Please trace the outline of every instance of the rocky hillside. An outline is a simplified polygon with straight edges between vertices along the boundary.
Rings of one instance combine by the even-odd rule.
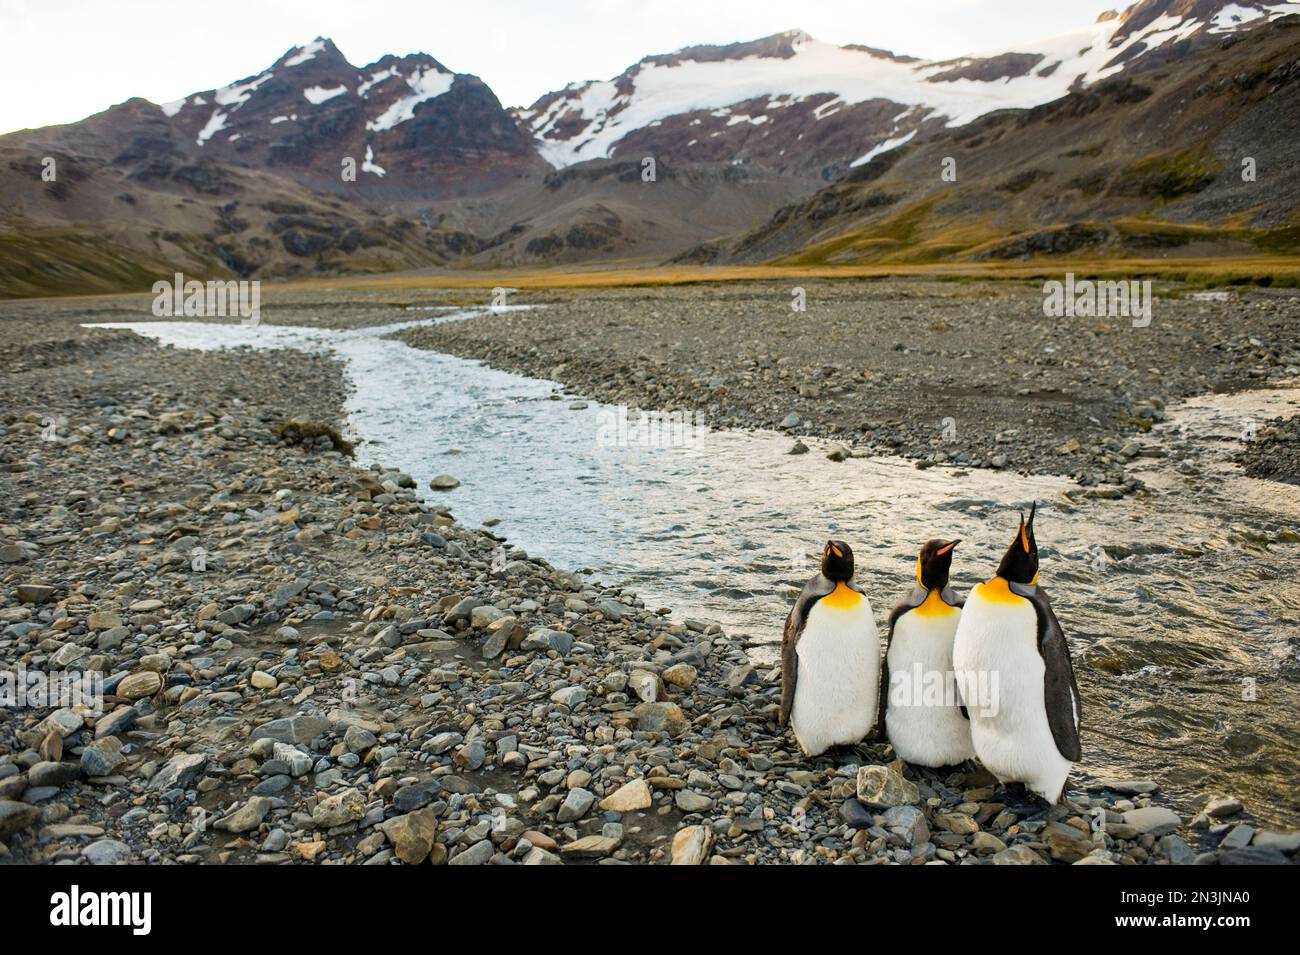
[[[1143,71],[1107,79],[1028,111],[1003,111],[877,156],[835,184],[778,211],[767,223],[738,237],[695,248],[680,258],[691,262],[773,262],[796,265],[1004,260],[1063,254],[1149,257],[1284,254],[1300,251],[1300,168],[1294,148],[1300,133],[1300,19],[1292,15],[1256,29],[1218,38],[1214,50]]]
[[[537,137],[542,155],[558,167],[595,158],[652,156],[679,161],[761,163],[780,172],[834,179],[919,135],[964,125],[995,110],[1034,107],[1119,74],[1184,59],[1197,50],[1217,45],[1223,35],[1300,9],[1300,4],[1227,4],[1213,0],[1142,0],[1120,14],[1109,12],[1084,29],[1011,49],[945,61],[926,61],[860,45],[834,46],[797,30],[747,43],[691,47],[666,55],[647,57],[610,81],[578,83],[546,95],[518,115],[521,123]]]
[[[1079,32],[1009,50],[935,63],[859,45],[836,47],[795,31],[745,43],[700,47],[645,58],[613,80],[570,85],[523,110],[506,110],[483,82],[422,53],[354,67],[327,38],[291,49],[260,73],[162,105],[135,98],[77,123],[0,135],[0,297],[142,288],[172,272],[270,279],[419,268],[659,262],[689,252],[691,261],[746,261],[802,255],[805,247],[870,225],[865,242],[809,251],[809,261],[1015,256],[1129,242],[1123,221],[1144,216],[1178,224],[1180,233],[1138,225],[1138,242],[1230,252],[1288,245],[1293,178],[1285,177],[1294,144],[1286,14],[1300,4],[1144,0]],[[1233,152],[1250,146],[1266,170],[1249,188],[1231,183]],[[961,160],[960,181],[937,193],[936,162],[949,155]]]

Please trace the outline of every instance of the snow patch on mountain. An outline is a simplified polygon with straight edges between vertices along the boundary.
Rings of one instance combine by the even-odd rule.
[[[421,67],[405,79],[410,91],[396,100],[377,118],[367,122],[367,129],[377,132],[386,131],[413,118],[415,107],[419,104],[442,95],[450,90],[455,80],[455,74],[441,71],[433,67]]]
[[[227,114],[222,110],[218,108],[213,113],[206,124],[199,132],[196,139],[196,144],[201,147],[213,136],[226,127]]]
[[[314,105],[319,105],[332,99],[338,96],[346,94],[348,91],[346,86],[341,85],[335,88],[330,88],[314,87],[308,88],[303,91],[304,98]]]
[[[398,75],[398,70],[394,67],[390,67],[374,73],[360,84],[357,89],[358,96],[365,98],[370,89],[382,83],[386,80]]]
[[[1300,3],[1265,4],[1261,3],[1243,5],[1232,3],[1225,6],[1212,18],[1209,28],[1210,33],[1228,33],[1267,16],[1270,20],[1284,15],[1300,13]]]
[[[246,102],[259,87],[273,78],[273,72],[267,72],[249,80],[224,87],[216,91],[214,95],[214,101],[220,106],[236,108]]]
[[[318,38],[300,48],[298,53],[286,60],[283,65],[286,67],[292,67],[300,65],[311,60],[320,52],[325,49],[325,42],[322,38]]]
[[[851,169],[865,164],[877,156],[907,143],[916,135],[918,130],[914,129],[904,135],[888,139],[874,147],[862,156],[850,162]]]

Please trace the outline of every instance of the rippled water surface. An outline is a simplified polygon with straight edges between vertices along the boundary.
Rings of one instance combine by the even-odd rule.
[[[990,575],[1016,528],[1016,511],[1038,500],[1042,575],[1073,650],[1085,708],[1083,775],[1156,778],[1186,813],[1213,791],[1238,794],[1258,816],[1273,823],[1300,824],[1300,497],[1295,488],[1244,478],[1227,463],[1245,419],[1296,413],[1300,391],[1255,392],[1190,401],[1148,438],[1151,454],[1137,470],[1155,492],[1147,498],[1094,502],[1065,479],[939,468],[921,470],[898,458],[828,460],[817,441],[808,455],[789,456],[790,438],[768,433],[709,432],[687,446],[642,449],[603,442],[613,409],[565,396],[555,383],[496,371],[477,362],[412,348],[389,336],[405,327],[448,320],[492,321],[479,310],[345,332],[300,327],[168,322],[115,325],[181,348],[247,347],[330,351],[343,360],[354,389],[347,408],[362,460],[403,468],[425,487],[433,474],[450,473],[463,483],[449,493],[424,492],[470,524],[497,517],[510,542],[566,568],[589,568],[607,582],[629,582],[648,602],[749,635],[756,657],[771,657],[788,606],[830,535],[848,540],[856,552],[860,579],[881,621],[910,584],[918,544],[931,537],[960,537],[953,579],[961,590]]]

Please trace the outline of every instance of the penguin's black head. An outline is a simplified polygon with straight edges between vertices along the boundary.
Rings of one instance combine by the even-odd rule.
[[[852,550],[845,542],[837,540],[829,540],[825,546],[821,563],[821,573],[830,580],[836,582],[847,582],[851,580],[854,574],[854,559]]]
[[[927,590],[942,590],[948,583],[953,552],[960,540],[947,541],[935,539],[927,542],[922,548],[918,556],[917,573],[918,583]]]
[[[1027,523],[1022,512],[1020,525],[1015,538],[1003,558],[998,568],[997,575],[1010,582],[1030,584],[1036,580],[1039,565],[1037,548],[1033,527],[1036,510],[1036,501],[1032,508]]]

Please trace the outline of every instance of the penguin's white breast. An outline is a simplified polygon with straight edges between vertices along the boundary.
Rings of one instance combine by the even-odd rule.
[[[880,669],[880,643],[870,603],[864,596],[852,607],[835,607],[820,601],[811,608],[797,646],[798,674],[795,695],[794,720],[806,724],[810,721],[856,722],[869,715],[868,729],[874,722]]]
[[[953,650],[953,663],[959,679],[959,685],[973,720],[978,716],[1000,723],[1018,722],[1035,717],[1045,720],[1043,705],[1043,680],[1045,668],[1037,647],[1037,617],[1031,602],[1022,599],[1013,601],[984,599],[977,588],[967,602],[958,627]]]
[[[951,670],[953,642],[960,617],[960,610],[954,607],[951,613],[943,615],[921,614],[914,610],[904,614],[896,621],[888,655],[891,676],[892,680],[896,670],[910,669],[920,664],[924,672],[946,673]]]

